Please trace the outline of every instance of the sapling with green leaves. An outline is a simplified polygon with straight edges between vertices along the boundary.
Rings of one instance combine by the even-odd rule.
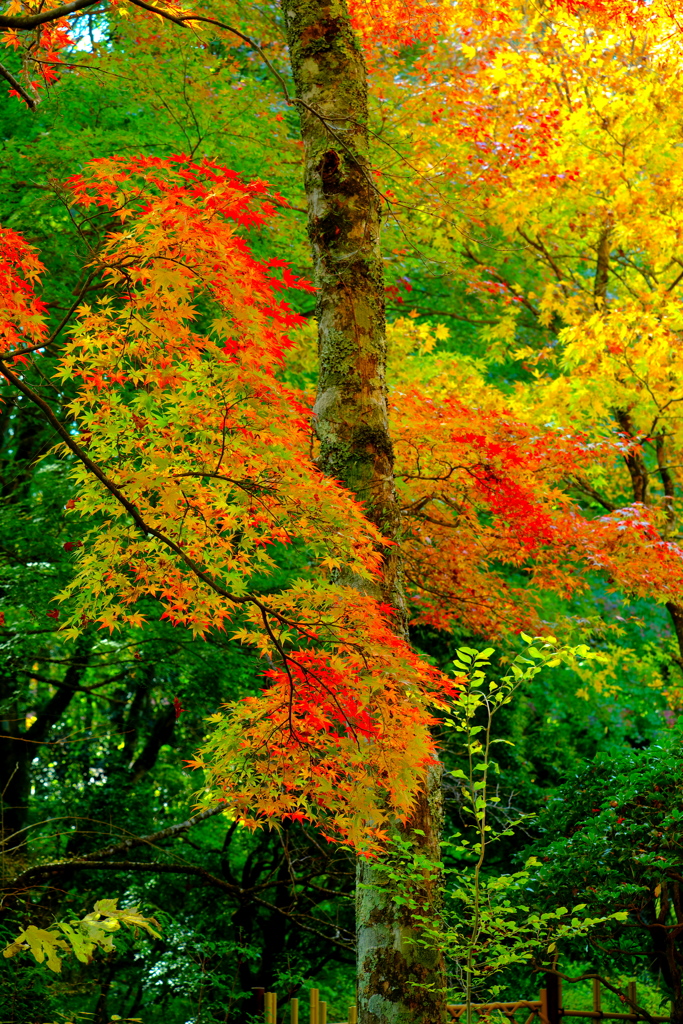
[[[560,645],[554,637],[531,637],[521,634],[526,649],[514,658],[505,674],[496,678],[491,673],[492,647],[480,651],[466,646],[458,649],[454,666],[461,688],[444,715],[443,724],[460,738],[467,769],[455,768],[449,774],[460,783],[463,815],[475,837],[456,833],[446,845],[468,864],[465,871],[455,868],[457,883],[448,895],[457,905],[454,922],[444,928],[443,940],[447,957],[457,972],[467,1008],[467,1022],[471,1023],[475,992],[484,986],[491,996],[499,993],[490,983],[492,977],[513,964],[528,964],[541,953],[551,957],[561,936],[585,934],[603,920],[576,916],[585,909],[586,904],[535,912],[521,902],[531,869],[538,863],[532,856],[521,871],[489,878],[484,876],[487,847],[504,837],[512,835],[514,828],[534,815],[523,814],[497,828],[491,823],[489,811],[501,798],[490,792],[490,775],[501,771],[491,752],[495,744],[513,745],[510,740],[494,736],[493,727],[496,714],[512,701],[517,691],[541,672],[564,663],[571,666],[601,657],[583,645],[573,646]]]

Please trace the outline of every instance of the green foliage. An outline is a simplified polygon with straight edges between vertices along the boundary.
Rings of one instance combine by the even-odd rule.
[[[570,955],[589,952],[592,962],[604,970],[626,970],[638,972],[643,964],[663,980],[671,998],[681,999],[681,981],[675,933],[683,924],[683,915],[678,893],[681,882],[681,845],[683,841],[683,748],[680,730],[674,728],[664,740],[643,750],[616,750],[600,754],[561,788],[538,819],[540,838],[529,850],[539,866],[529,887],[529,898],[537,908],[570,896],[584,900],[590,914],[603,915],[609,910],[618,911],[626,922],[625,929],[606,917],[591,934],[586,945],[569,942],[562,946]]]
[[[54,975],[32,957],[8,960],[0,957],[0,1021],[4,1024],[20,1024],[51,1021],[54,1013],[54,1003],[50,989]],[[11,931],[5,924],[0,933],[0,944],[11,940]]]
[[[527,648],[510,663],[507,673],[497,679],[490,677],[490,659],[494,649],[459,648],[454,666],[463,685],[445,717],[444,725],[458,735],[466,757],[467,769],[455,768],[450,773],[460,787],[466,831],[457,833],[448,844],[457,864],[452,870],[454,883],[447,891],[447,924],[442,942],[464,994],[469,1021],[473,1001],[501,995],[493,980],[512,965],[531,965],[536,959],[553,953],[560,938],[587,935],[605,919],[585,915],[586,903],[568,907],[552,905],[539,911],[530,906],[524,895],[536,862],[532,856],[521,871],[491,875],[485,872],[487,849],[512,834],[530,815],[506,820],[501,828],[491,823],[490,811],[501,799],[491,791],[490,775],[501,771],[491,754],[496,744],[511,745],[509,740],[493,735],[492,724],[497,713],[512,701],[517,691],[547,669],[600,658],[585,645],[562,646],[552,637],[531,637],[521,634]],[[623,919],[623,913],[609,916]]]

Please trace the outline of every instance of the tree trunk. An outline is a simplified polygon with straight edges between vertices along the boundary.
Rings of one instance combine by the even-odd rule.
[[[388,425],[385,376],[386,352],[383,268],[380,247],[380,197],[373,183],[369,154],[366,70],[362,54],[352,31],[346,0],[282,0],[302,131],[309,230],[318,293],[317,306],[320,369],[314,423],[319,445],[318,465],[341,482],[365,504],[367,514],[390,540],[399,539],[400,511],[393,478],[393,451]],[[357,904],[359,1024],[410,1021],[416,1024],[439,1024],[446,1019],[444,959],[436,944],[420,945],[421,930],[415,916],[438,919],[439,830],[441,821],[440,771],[434,769],[409,823],[400,831],[435,861],[416,883],[415,905],[410,912],[393,904],[390,889],[382,884],[382,868],[361,862]],[[396,630],[406,635],[407,617],[401,578],[400,549],[396,544],[385,551],[382,597],[396,609]],[[366,590],[368,585],[357,580],[344,580]]]
[[[314,414],[319,447],[318,465],[327,473],[344,483],[365,504],[368,515],[390,539],[397,535],[400,517],[393,480],[393,449],[388,429],[385,377],[386,354],[384,283],[380,244],[380,197],[372,181],[367,128],[367,87],[364,61],[351,27],[345,0],[320,4],[312,0],[283,0],[292,66],[300,108],[308,214],[308,228],[315,270],[319,332],[319,382]],[[385,590],[399,611],[403,611],[398,558],[394,548],[385,563]]]
[[[674,510],[675,488],[674,480],[665,456],[665,443],[661,433],[655,439],[658,467],[664,492],[664,505],[667,524],[666,529],[668,534],[675,526],[676,519]],[[624,457],[631,478],[634,502],[639,502],[647,505],[651,504],[649,496],[649,475],[643,454],[637,450]],[[666,604],[674,630],[679,649],[678,663],[683,669],[683,605],[669,600]],[[630,414],[624,410],[615,410],[615,416],[622,431],[629,440],[636,440],[637,436]]]
[[[433,932],[441,925],[441,891],[443,884],[439,843],[442,821],[441,766],[436,766],[430,774],[409,822],[398,830],[403,838],[412,836],[412,849],[432,862],[432,868],[409,880],[406,893],[411,903],[398,908],[392,899],[393,883],[383,884],[382,867],[361,859],[358,864],[356,897],[358,940],[357,956],[359,1020],[364,1024],[442,1024],[446,1017],[445,967],[441,948],[433,939]],[[417,828],[424,834],[414,833]]]

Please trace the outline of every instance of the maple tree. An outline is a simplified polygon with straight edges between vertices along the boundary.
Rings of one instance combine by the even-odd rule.
[[[236,704],[228,725],[215,733],[220,756],[215,765],[221,794],[233,793],[245,820],[256,825],[262,813],[318,820],[335,804],[329,827],[358,843],[369,817],[379,837],[388,812],[406,812],[422,762],[429,757],[428,715],[420,708],[427,691],[445,685],[392,631],[374,598],[317,578],[297,580],[280,595],[264,599],[249,591],[249,582],[274,567],[268,546],[303,541],[318,565],[370,580],[377,571],[380,536],[365,520],[358,505],[307,459],[305,405],[273,375],[287,340],[283,330],[298,321],[274,295],[283,285],[300,285],[285,268],[281,282],[252,260],[231,222],[247,224],[272,213],[270,204],[249,208],[265,185],[244,185],[231,173],[212,166],[150,159],[96,163],[91,179],[79,177],[67,183],[74,208],[102,204],[124,223],[121,231],[111,233],[93,264],[111,288],[95,306],[81,305],[78,325],[64,348],[60,373],[80,383],[70,410],[81,428],[76,437],[55,422],[66,452],[76,456],[78,497],[67,503],[75,514],[101,517],[108,529],[96,527],[84,535],[77,574],[59,597],[70,605],[62,630],[75,636],[90,617],[105,627],[142,624],[137,602],[148,595],[160,601],[163,617],[201,634],[240,616],[234,637],[279,660],[265,674],[272,682],[262,698]],[[30,289],[39,265],[23,247],[5,258],[4,274],[16,298],[13,322],[5,328],[4,378],[55,419],[45,402],[22,381],[20,363],[47,343],[40,303]],[[363,805],[375,790],[374,773],[383,795],[376,807]],[[280,765],[281,789],[272,787],[274,764]],[[373,706],[380,678],[383,704]],[[246,774],[243,796],[235,781]]]
[[[680,633],[675,541],[676,392],[674,386],[679,274],[675,256],[678,190],[671,157],[680,53],[680,33],[675,11],[666,4],[635,7],[605,20],[606,8],[592,6],[505,9],[505,23],[472,26],[465,17],[450,24],[460,47],[433,42],[403,81],[393,78],[389,62],[377,69],[378,95],[377,115],[387,147],[378,146],[380,180],[391,181],[392,214],[404,233],[435,264],[434,275],[450,282],[437,304],[413,290],[406,247],[395,251],[397,275],[392,295],[395,310],[409,302],[425,317],[453,318],[472,349],[481,354],[481,363],[444,361],[443,379],[501,406],[501,396],[482,386],[481,371],[502,359],[516,384],[507,390],[509,415],[524,422],[583,432],[586,446],[596,444],[590,464],[580,458],[581,441],[556,482],[596,518],[592,530],[628,531],[629,542],[648,533],[652,542],[637,546],[617,565],[601,561],[615,583],[634,595],[644,592],[638,584],[671,556],[671,590],[660,576],[660,600],[666,601],[676,632]],[[670,121],[656,113],[656,131],[647,130],[665,95]],[[614,442],[624,442],[623,460],[613,460]],[[469,304],[458,313],[452,289]]]

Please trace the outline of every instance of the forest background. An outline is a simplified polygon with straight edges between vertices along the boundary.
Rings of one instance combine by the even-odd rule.
[[[486,793],[499,840],[487,853],[481,882],[493,923],[478,940],[477,996],[533,997],[556,950],[533,916],[579,905],[596,924],[559,939],[560,965],[568,974],[598,971],[619,987],[637,977],[644,1009],[656,1013],[673,998],[675,1020],[681,1013],[680,741],[683,567],[678,545],[680,425],[681,133],[680,72],[682,38],[675,6],[650,5],[354,6],[351,12],[368,68],[372,175],[381,200],[389,356],[388,384],[411,644],[426,663],[462,680],[456,652],[496,647],[497,679],[524,646],[519,632],[588,647],[599,659],[576,655],[529,678],[495,717],[499,771]],[[115,895],[159,921],[159,936],[121,937],[115,953],[68,961],[54,977],[26,953],[1,962],[2,1019],[15,1024],[88,1014],[99,1024],[114,1014],[152,1021],[244,1020],[256,985],[292,997],[315,981],[340,1018],[355,995],[354,854],[347,843],[327,842],[307,813],[254,833],[214,805],[184,828],[203,781],[184,766],[213,733],[218,705],[262,693],[264,665],[243,621],[225,631],[207,624],[149,592],[122,616],[109,604],[87,614],[102,548],[112,521],[56,446],[55,423],[8,385],[0,411],[2,458],[0,641],[2,645],[3,938],[9,943],[27,925],[83,917],[98,899]],[[41,50],[9,37],[4,65],[21,95],[3,101],[0,173],[5,351],[20,348],[35,327],[8,297],[13,273],[37,287],[53,339],[26,363],[9,363],[69,430],[78,422],[79,381],[68,340],[72,319],[116,291],[111,279],[90,272],[117,220],[111,206],[83,203],[87,188],[101,198],[113,165],[131,189],[155,188],[133,157],[210,159],[262,187],[270,207],[238,229],[257,261],[279,261],[289,304],[304,320],[286,327],[294,344],[272,360],[275,379],[308,410],[317,384],[315,297],[300,281],[315,277],[306,226],[301,133],[280,8],[226,3],[201,8],[242,35],[207,26],[184,30],[136,7],[87,10],[73,20],[56,82],[41,84]],[[446,768],[444,854],[452,999],[460,1000],[473,865],[463,732],[446,728],[451,706],[442,702],[434,729]],[[275,544],[257,586],[268,598],[317,570],[321,539],[299,519],[300,535]],[[39,277],[21,238],[37,251],[46,271]],[[155,170],[181,189],[172,163]],[[323,551],[325,570],[338,571],[334,552]],[[90,162],[117,157],[98,177]],[[115,386],[109,366],[95,391]]]

